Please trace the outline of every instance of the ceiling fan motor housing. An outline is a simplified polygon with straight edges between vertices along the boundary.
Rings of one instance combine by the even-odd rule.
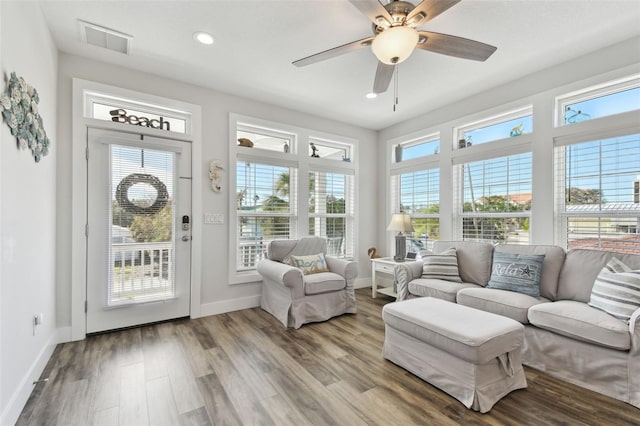
[[[389,22],[389,26],[399,26],[404,24],[408,15],[415,7],[412,3],[404,1],[398,0],[399,1],[394,1],[384,6],[391,16],[393,22]],[[373,24],[373,28],[374,34],[377,34],[389,27]],[[385,21],[387,20],[383,17],[380,17]]]

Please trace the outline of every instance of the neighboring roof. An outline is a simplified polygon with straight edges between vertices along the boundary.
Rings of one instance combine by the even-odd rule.
[[[597,212],[609,213],[614,212],[622,212],[627,211],[632,212],[636,212],[640,213],[640,204],[636,203],[608,203],[603,205],[597,204],[568,205],[566,207],[566,211],[571,213],[578,212],[592,213]]]

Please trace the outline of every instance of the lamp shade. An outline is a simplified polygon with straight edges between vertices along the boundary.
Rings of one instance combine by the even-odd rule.
[[[399,233],[406,232],[412,232],[413,228],[410,215],[405,213],[393,213],[391,220],[387,229],[388,231],[401,232]]]
[[[371,48],[376,57],[382,62],[389,65],[397,64],[402,62],[410,56],[414,49],[419,39],[418,33],[414,28],[406,26],[395,26],[384,30],[374,38]]]

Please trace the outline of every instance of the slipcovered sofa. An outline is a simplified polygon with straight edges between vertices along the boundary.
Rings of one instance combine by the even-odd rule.
[[[588,304],[595,281],[602,269],[614,256],[635,271],[640,268],[640,256],[588,250],[574,250],[567,252],[556,246],[534,245],[496,245],[479,242],[449,242],[439,241],[434,244],[434,254],[455,248],[461,282],[453,282],[441,279],[423,278],[423,261],[408,262],[395,266],[395,276],[399,301],[415,297],[435,297],[515,319],[525,326],[525,341],[523,346],[522,363],[567,381],[640,407],[640,309],[636,309],[628,323]],[[497,254],[544,255],[540,273],[539,298],[502,289],[486,288],[492,274],[493,257]]]
[[[327,256],[327,240],[319,237],[304,237],[298,240],[274,240],[267,245],[266,258],[257,263],[257,271],[263,276],[261,307],[275,317],[286,327],[300,328],[304,323],[324,321],[341,314],[356,313],[356,302],[354,290],[354,282],[358,272],[358,263],[353,261]],[[303,273],[304,265],[300,268],[292,266],[290,259],[295,256],[300,258],[317,256],[322,252],[327,272],[306,271],[314,273]]]

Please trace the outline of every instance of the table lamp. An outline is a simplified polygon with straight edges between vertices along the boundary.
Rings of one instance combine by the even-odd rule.
[[[410,215],[406,213],[393,213],[390,223],[387,230],[390,231],[398,232],[395,237],[395,242],[396,252],[394,258],[396,262],[404,261],[406,254],[406,239],[405,232],[412,232],[413,228]]]

